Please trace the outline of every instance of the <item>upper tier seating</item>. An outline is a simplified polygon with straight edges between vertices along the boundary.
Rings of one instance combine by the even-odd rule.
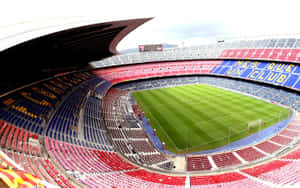
[[[21,90],[12,95],[7,96],[1,99],[0,108],[0,118],[17,126],[24,129],[38,134],[42,134],[44,130],[45,124],[47,124],[50,116],[53,112],[59,100],[60,100],[78,84],[82,83],[82,82],[87,79],[92,75],[89,73],[76,73],[74,74],[66,75],[61,77],[55,78]]]
[[[106,79],[113,83],[118,83],[123,81],[136,79],[153,77],[172,76],[176,75],[195,74],[206,74],[210,73],[213,68],[221,63],[221,61],[194,61],[190,62],[183,62],[179,63],[175,62],[161,63],[156,63],[137,65],[133,65],[122,67],[103,69],[96,70],[94,73]]]
[[[238,52],[243,50],[238,49],[234,50],[228,49],[223,50],[223,51],[220,57],[222,58],[239,59],[259,59],[270,60],[285,61],[296,62],[300,62],[300,50],[298,49],[281,49],[268,48],[264,49],[247,49],[249,53],[238,53]]]
[[[298,81],[299,75],[300,65],[282,63],[278,63],[270,62],[272,63],[253,61],[254,62],[248,61],[235,61],[227,60],[222,62],[220,66],[216,66],[216,68],[211,72],[212,74],[229,76],[255,80],[273,84],[292,88],[299,89]]]
[[[101,106],[102,102],[102,98],[105,93],[107,90],[111,85],[111,83],[103,80],[101,82],[96,85],[94,90],[91,95],[88,96],[86,102],[84,106],[84,113],[83,117],[84,121],[84,139],[90,142],[92,142],[109,146],[111,145],[108,140],[106,133],[107,133],[105,127],[104,121],[102,115],[102,108]]]
[[[101,116],[96,117],[96,115],[101,115],[100,106],[94,106],[101,103],[99,97],[101,98],[106,91],[110,87],[110,83],[94,75],[94,76],[77,87],[63,102],[56,111],[54,115],[50,121],[46,131],[46,135],[52,138],[72,143],[79,143],[84,146],[107,150],[111,150],[111,145],[107,138],[106,133]],[[86,140],[78,140],[80,127],[79,124],[80,112],[83,107],[84,109],[83,122],[83,136]],[[91,105],[91,101],[95,102],[97,101],[99,103]]]
[[[175,76],[179,74],[181,75],[204,74],[209,74],[227,76],[254,80],[282,86],[299,90],[300,88],[300,82],[299,78],[300,74],[300,66],[295,64],[281,63],[269,62],[271,63],[254,61],[241,61],[230,60],[220,61],[210,61],[199,61],[186,64],[186,62],[177,62],[177,64],[171,63],[154,63],[139,65],[131,65],[120,67],[116,67],[105,69],[101,69],[94,71],[94,73],[105,78],[113,83],[118,83],[126,81],[152,77]],[[138,89],[146,89],[150,87],[146,85],[142,86]],[[177,70],[182,68],[185,72],[183,73]],[[274,100],[279,102],[275,95]],[[193,68],[193,72],[189,70]]]
[[[89,87],[89,83],[87,82],[79,87],[73,92],[71,94],[60,106],[56,111],[52,119],[51,119],[46,132],[46,135],[59,140],[64,140],[64,135],[71,137],[76,137],[78,133],[78,123],[80,108],[89,90],[88,87]],[[54,134],[56,133],[57,135]]]
[[[140,187],[144,185],[152,187],[184,187],[186,177],[166,175],[147,171],[131,164],[114,152],[111,143],[115,146],[121,143],[120,151],[126,156],[136,162],[142,161],[142,164],[152,165],[165,163],[168,159],[154,147],[145,133],[131,108],[130,98],[128,92],[118,89],[107,90],[112,86],[112,83],[89,73],[80,73],[63,77],[54,78],[21,91],[16,95],[8,96],[0,100],[0,126],[1,146],[2,150],[26,171],[30,172],[53,184],[63,187],[76,187],[74,179],[78,180],[84,185],[91,187],[103,186],[130,187]],[[138,69],[128,74],[141,73],[146,77],[172,75],[193,74],[207,74],[222,62],[218,61],[210,61],[202,62],[196,61],[177,65],[175,63],[146,66],[145,71]],[[247,93],[256,94],[293,107],[297,107],[299,99],[292,92],[284,91],[278,91],[273,88],[266,86],[261,87],[251,83],[220,78],[215,83],[213,79],[206,78],[208,82],[243,91]],[[260,186],[260,182],[248,178],[237,172],[233,172],[223,175],[209,175],[204,181],[202,176],[191,177],[194,186],[210,183],[220,186],[239,186],[243,183]],[[290,168],[292,169],[287,177],[278,178],[278,181],[272,179],[272,172],[265,172],[258,175],[253,172],[253,176],[275,183],[297,182],[298,162],[293,160],[273,170],[276,177]],[[292,124],[289,129],[272,138],[272,142],[266,141],[255,146],[269,154],[280,149],[273,142],[283,145],[289,143],[292,139],[282,135],[291,136],[296,135],[299,126]],[[163,82],[155,81],[145,86],[132,84],[131,86],[140,89],[199,82],[199,78],[177,78],[173,80],[169,78]],[[230,151],[229,153],[216,154],[211,157],[216,166],[221,168],[243,163]],[[250,148],[234,152],[247,161],[251,161],[261,158],[264,154]],[[206,156],[200,161],[193,161],[196,165],[187,166],[192,170],[212,170],[212,165]],[[124,68],[120,68],[122,74],[109,72],[114,84],[129,76]],[[293,74],[286,78],[297,85],[297,78],[291,76],[298,76],[298,68],[292,68]],[[279,57],[281,53],[276,54],[269,54],[268,57]],[[296,158],[298,154],[291,154],[288,158]],[[234,52],[238,56],[247,51]],[[274,71],[281,68],[276,64]],[[38,143],[38,147],[31,143],[32,141]],[[287,69],[290,65],[280,65]],[[269,93],[276,93],[275,97]],[[133,154],[132,149],[138,152]],[[122,151],[123,147],[128,149]],[[283,76],[283,71],[279,71]]]
[[[292,38],[282,38],[280,39],[274,39],[252,40],[237,40],[233,41],[227,40],[225,42],[207,45],[188,47],[168,48],[158,52],[147,52],[139,53],[121,54],[92,63],[95,67],[99,68],[112,66],[119,65],[124,65],[142,63],[147,62],[170,61],[202,59],[237,59],[258,60],[258,59],[279,61],[300,62],[300,39]]]

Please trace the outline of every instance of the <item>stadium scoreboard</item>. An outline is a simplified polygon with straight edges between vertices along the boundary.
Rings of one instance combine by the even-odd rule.
[[[162,51],[163,49],[162,44],[152,44],[150,45],[140,45],[138,46],[139,50],[139,52],[155,51]]]

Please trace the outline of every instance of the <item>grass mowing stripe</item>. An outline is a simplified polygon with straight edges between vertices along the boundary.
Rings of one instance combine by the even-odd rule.
[[[217,130],[221,130],[222,132],[228,130],[228,127],[223,124],[222,125],[219,121],[220,118],[216,119],[215,117],[211,117],[211,111],[218,113],[219,109],[218,110],[219,105],[217,103],[215,104],[211,103],[208,101],[202,101],[202,105],[207,107],[204,109],[199,108],[199,115],[202,119],[202,121],[197,123],[197,124],[201,126],[202,122],[207,123],[209,123],[209,125],[219,125],[218,127],[216,126],[212,126],[217,128],[215,129]],[[209,106],[209,110],[208,108]],[[213,110],[210,110],[211,109]]]
[[[197,123],[197,121],[195,121],[196,117],[199,116],[199,111],[194,107],[196,106],[192,105],[182,102],[181,99],[176,96],[174,92],[170,93],[166,92],[163,93],[167,96],[168,96],[169,99],[175,99],[176,103],[180,105],[182,107],[179,109],[173,109],[173,112],[179,115],[182,114],[186,117],[188,122],[184,122],[185,127],[188,128],[192,128],[196,131],[194,131],[189,134],[196,134],[202,137],[199,137],[203,140],[210,141],[208,140],[214,139],[201,129],[201,127],[194,127],[195,123]]]
[[[227,122],[228,120],[228,122],[226,126],[222,126],[223,124],[218,121],[220,120],[224,122],[224,117],[226,120],[228,117],[226,116],[229,116],[229,118],[229,119],[233,119],[227,114],[228,113],[228,109],[230,109],[230,108],[220,102],[221,103],[212,103],[209,101],[202,101],[202,104],[205,106],[209,107],[214,110],[217,114],[220,114],[219,117],[221,116],[221,118],[214,118],[210,119],[210,113],[206,111],[210,109],[207,109],[207,108],[202,111],[202,115],[204,120],[206,121],[210,121],[210,122],[220,126],[216,126],[216,130],[220,130],[221,129],[224,131],[228,130],[228,127],[230,123],[228,119]],[[224,101],[222,98],[220,101]],[[233,132],[235,135],[235,130]],[[232,111],[232,110],[233,109],[229,110]],[[225,107],[227,108],[224,108]]]
[[[253,111],[259,111],[259,112],[264,114],[264,115],[268,116],[269,114],[268,110],[266,110],[268,107],[273,108],[273,107],[276,108],[280,108],[280,107],[267,103],[267,102],[256,99],[251,98],[247,96],[244,96],[248,100],[250,100],[252,105],[248,105],[250,104],[248,102],[247,104],[245,100],[243,104],[242,102],[244,101],[242,99],[239,104],[240,105],[236,105],[237,108],[241,108],[238,110],[242,110],[246,112],[250,112],[249,111],[245,111],[246,107],[252,107]],[[253,105],[258,105],[259,103],[263,103],[267,105],[265,107],[264,105],[262,109],[261,106],[254,107],[256,106]],[[233,103],[236,103],[235,100],[232,100]],[[220,98],[220,99],[225,101],[225,100]],[[257,109],[257,110],[255,109],[256,107]],[[230,109],[233,110],[235,109]],[[244,95],[240,95],[242,96]],[[252,114],[253,116],[253,113]]]
[[[158,92],[154,92],[153,94],[157,100],[158,104],[160,104],[161,105],[157,105],[156,108],[167,117],[171,117],[173,118],[168,118],[169,126],[168,125],[165,129],[168,133],[172,133],[168,135],[173,139],[181,139],[182,137],[182,130],[180,127],[180,125],[185,123],[186,122],[191,120],[187,117],[185,117],[185,114],[181,111],[177,111],[173,109],[168,102],[169,98],[165,97],[167,96],[163,94],[162,91],[156,91]],[[176,142],[177,147],[182,148],[182,142]],[[159,121],[159,124],[163,124],[165,122],[161,122]],[[157,117],[159,118],[155,118],[160,121],[160,117]]]
[[[165,129],[166,127],[160,125],[159,121],[156,118],[157,114],[156,110],[151,102],[154,98],[153,93],[152,95],[150,91],[149,93],[139,94],[141,93],[136,93],[134,94],[137,101],[139,101],[140,104],[139,105],[145,110],[143,111],[147,113],[147,116],[150,121],[152,126],[153,126],[159,130],[163,130],[158,132],[158,135],[161,141],[167,143],[165,144],[171,146],[177,149],[177,147],[173,140],[169,136],[170,132],[166,131]],[[160,121],[163,122],[168,120],[164,119],[164,116],[157,116],[161,118]],[[152,113],[152,112],[155,114],[154,116]]]
[[[248,122],[259,119],[267,121],[265,127],[269,126],[275,123],[279,113],[282,111],[284,117],[288,110],[260,100],[222,89],[206,85],[189,85],[170,88],[151,90],[147,90],[133,93],[134,97],[145,113],[146,116],[150,121],[151,126],[157,129],[157,133],[160,139],[166,142],[167,149],[176,153],[184,153],[186,145],[186,132],[188,129],[188,151],[190,152],[215,148],[227,144],[228,126],[231,126],[231,141],[237,140],[249,135],[250,133],[247,132]],[[258,127],[251,132],[251,134],[258,131]]]
[[[173,122],[169,124],[173,127],[172,128],[170,131],[174,131],[174,128],[176,129],[177,126],[175,125],[178,125],[178,122],[182,121],[181,117],[180,119],[176,119],[176,118],[182,116],[180,115],[178,116],[173,117],[175,118],[170,118],[170,120],[173,120]],[[182,135],[182,131],[178,131],[178,134],[174,135],[173,137],[180,139],[183,139]],[[163,104],[167,102],[167,100],[164,100],[160,102],[159,100],[159,104]],[[161,96],[159,96],[163,98],[167,96],[163,95]],[[184,121],[181,123],[179,123],[180,126],[180,124],[184,123]],[[163,111],[165,109],[159,109]],[[166,112],[165,110],[165,114],[169,114]],[[181,146],[182,148],[182,143],[180,144]],[[174,125],[176,126],[174,127],[173,125]],[[171,110],[173,110],[172,108]],[[185,129],[184,130],[185,132]]]
[[[180,128],[176,135],[174,136],[172,135],[173,138],[179,140],[177,145],[180,149],[181,148],[185,147],[186,143],[185,141],[186,139],[185,135],[186,129],[186,125],[194,124],[193,123],[192,119],[187,112],[188,109],[182,108],[179,110],[175,108],[168,108],[168,112],[172,112],[170,113],[172,114],[168,113],[168,117],[173,117],[171,118],[170,118],[172,122],[171,126],[177,130]],[[167,100],[163,101],[159,100],[159,104],[163,104],[168,100],[176,101],[176,99],[174,98],[166,92],[158,91],[157,94],[158,98],[159,96],[163,97],[167,97]],[[203,131],[202,138],[203,139],[205,139],[206,136],[204,132]],[[172,103],[175,104],[177,103]]]

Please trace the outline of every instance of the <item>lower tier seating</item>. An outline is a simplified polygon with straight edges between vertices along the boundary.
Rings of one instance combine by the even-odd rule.
[[[258,151],[251,147],[247,147],[249,148],[240,149],[242,150],[237,150],[236,153],[238,153],[244,160],[248,161],[252,161],[256,160],[265,156],[264,154]]]
[[[264,142],[263,142],[259,144],[255,145],[255,147],[256,147],[264,151],[264,152],[271,153],[275,152],[276,151],[282,147],[280,146],[279,146],[267,141],[266,141]]]
[[[140,154],[140,156],[144,163],[149,165],[157,163],[159,163],[166,160],[166,157],[164,156],[160,153],[150,153],[152,154],[148,154],[146,155]]]
[[[1,147],[2,148],[4,148],[23,153],[33,155],[40,156],[39,146],[38,141],[38,137],[37,135],[24,130],[8,123],[4,122],[2,125],[0,132],[1,140],[0,139]],[[32,142],[29,141],[31,140]]]
[[[143,170],[138,170],[134,171],[126,172],[124,173],[130,176],[135,177],[139,179],[156,183],[160,183],[170,185],[184,185],[185,183],[185,176],[172,176],[155,173]]]
[[[80,181],[86,186],[90,188],[101,188],[105,187],[120,188],[129,188],[127,187],[136,188],[147,187],[172,188],[183,188],[185,187],[184,183],[185,177],[175,178],[171,178],[171,176],[162,175],[156,176],[152,176],[148,174],[147,180],[145,180],[141,177],[140,176],[140,171],[136,172],[137,171],[132,171],[133,174],[129,175],[125,173],[121,172],[103,174],[95,175],[87,175],[83,177],[80,178]],[[165,184],[164,185],[165,181],[172,184]],[[177,183],[176,181],[178,181],[178,185]],[[156,178],[158,179],[153,179]]]
[[[220,154],[212,155],[212,157],[215,163],[218,167],[223,167],[230,166],[234,165],[241,164],[241,163],[238,158],[237,158],[232,154],[234,153],[224,153]]]
[[[248,178],[238,180],[222,182],[223,183],[215,183],[204,185],[199,185],[198,186],[197,181],[194,180],[198,178],[197,177],[195,178],[191,178],[191,188],[221,188],[219,187],[226,188],[270,188],[270,186],[262,183],[258,181]],[[192,179],[194,179],[193,182],[192,184]]]
[[[300,132],[297,132],[289,130],[285,129],[287,130],[283,130],[280,134],[281,135],[287,136],[292,138],[298,136],[300,133]]]
[[[272,141],[282,145],[286,145],[292,141],[292,139],[290,138],[285,137],[277,135],[278,136],[273,136],[275,137],[271,138]]]
[[[212,167],[209,161],[207,156],[194,156],[192,157],[187,157],[187,170],[190,171],[209,170],[212,168]]]
[[[243,170],[243,172],[244,172],[252,176],[256,177],[265,181],[280,185],[292,184],[296,183],[300,181],[300,173],[299,175],[300,167],[300,161],[287,161],[275,160],[265,164],[259,165],[255,167]]]
[[[75,188],[75,186],[70,183],[65,176],[64,176],[59,172],[55,169],[57,168],[53,166],[53,162],[43,157],[34,156],[16,152],[9,150],[3,149],[2,151],[7,154],[8,158],[9,157],[17,164],[22,168],[23,168],[26,173],[29,173],[34,175],[42,180],[46,181],[51,184],[54,185],[60,186],[65,188],[69,187],[71,188]]]
[[[246,179],[246,177],[236,172],[229,172],[231,173],[226,173],[218,175],[213,175],[195,176],[191,176],[190,179],[191,185],[205,185],[216,184],[230,182],[239,180]]]
[[[282,157],[280,158],[285,159],[298,159],[296,160],[300,159],[300,148],[299,148],[294,151],[290,153],[285,155]]]
[[[57,160],[60,165],[67,171],[77,171],[83,174],[86,173],[100,173],[107,172],[124,170],[135,169],[136,167],[128,163],[118,156],[113,152],[107,152],[93,149],[58,141],[51,139],[46,137],[45,140],[46,148],[50,153],[53,158]]]

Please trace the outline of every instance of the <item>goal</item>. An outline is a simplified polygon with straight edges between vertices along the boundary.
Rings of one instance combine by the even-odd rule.
[[[259,119],[252,121],[248,122],[248,132],[249,132],[253,129],[257,128],[258,126],[260,128],[262,124],[262,120],[260,119]]]

